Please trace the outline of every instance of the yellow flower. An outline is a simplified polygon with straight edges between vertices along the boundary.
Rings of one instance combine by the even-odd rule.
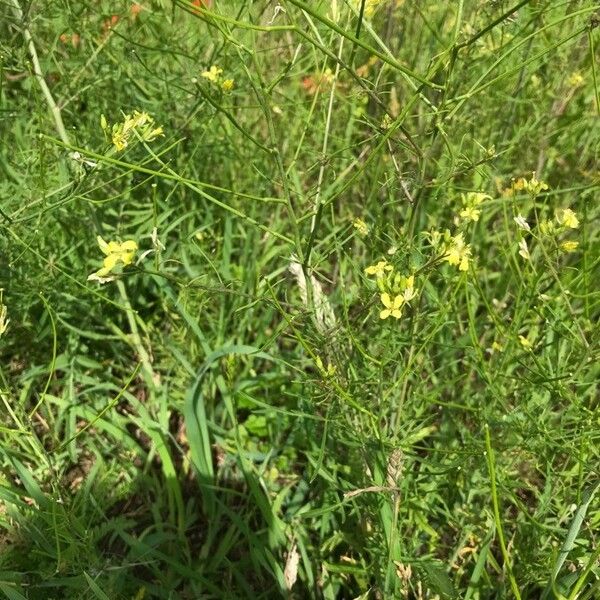
[[[481,211],[471,206],[468,206],[463,208],[459,214],[461,218],[472,221],[477,222],[479,218]]]
[[[410,301],[417,296],[417,291],[415,288],[415,279],[414,275],[404,276],[398,273],[391,277],[378,277],[378,283],[381,293],[380,298],[384,307],[379,314],[380,319],[386,319],[391,316],[397,319],[401,318],[404,306],[409,305]],[[385,274],[385,261],[381,261],[378,265],[373,265],[374,270],[380,267],[380,273]]]
[[[153,120],[148,113],[144,112],[134,111],[133,116],[126,115],[124,123],[124,128],[126,131],[137,128],[140,128],[149,123],[153,123]]]
[[[452,265],[457,265],[460,271],[467,271],[471,254],[471,250],[470,245],[464,243],[463,233],[459,233],[450,239],[450,243],[446,251],[445,260]]]
[[[569,228],[575,229],[579,227],[579,222],[575,212],[568,208],[564,209],[560,209],[556,210],[555,215],[556,220],[559,225]]]
[[[386,271],[392,271],[393,269],[392,265],[389,265],[384,259],[376,264],[365,268],[364,272],[368,275],[374,275],[378,278],[383,277]]]
[[[527,185],[527,180],[523,178],[519,178],[518,180],[514,181],[513,186],[514,191],[519,191],[525,189]]]
[[[221,74],[224,73],[222,69],[215,65],[212,65],[209,70],[202,72],[201,76],[206,79],[213,83],[217,83]]]
[[[575,88],[581,86],[584,82],[584,78],[579,71],[572,73],[567,80],[567,84],[571,87]]]
[[[523,186],[524,189],[533,196],[537,196],[542,191],[547,190],[549,186],[545,182],[537,180],[535,171],[534,171],[530,180],[528,181],[524,181]]]
[[[364,237],[368,235],[369,231],[369,227],[365,221],[360,218],[355,218],[353,222],[353,227],[356,228],[359,234]]]
[[[112,142],[117,152],[124,150],[129,144],[129,142],[135,134],[136,131],[144,141],[150,142],[163,133],[163,127],[153,128],[154,120],[148,113],[135,110],[132,115],[125,114],[123,123],[116,123],[109,127],[105,117],[101,114],[101,126],[106,136],[110,136]]]
[[[528,350],[532,348],[532,342],[527,338],[522,335],[519,335],[518,337],[521,344],[524,349],[528,349]]]
[[[380,319],[387,319],[390,315],[397,319],[401,317],[402,313],[401,311],[404,300],[403,295],[397,295],[392,299],[388,293],[382,293],[380,297],[381,301],[385,308],[380,313]]]
[[[142,136],[143,140],[148,142],[152,141],[158,137],[159,136],[164,135],[162,126],[154,129],[146,129],[142,134]]]
[[[113,241],[107,243],[101,236],[97,236],[97,241],[101,250],[105,255],[102,268],[88,276],[88,280],[95,280],[101,283],[105,283],[113,279],[109,276],[116,266],[120,264],[127,266],[133,262],[138,246],[136,242],[132,240],[127,240],[121,243]]]
[[[560,249],[567,253],[569,253],[573,252],[577,249],[579,245],[579,241],[565,241],[560,244]]]
[[[226,92],[230,92],[233,89],[234,85],[234,80],[232,79],[227,79],[222,82],[221,86],[222,90]]]
[[[479,208],[485,199],[491,199],[491,196],[482,192],[469,192],[466,194],[462,194],[463,210],[459,213],[461,218],[477,222],[479,219],[481,212]]]
[[[128,141],[126,137],[122,131],[117,131],[113,133],[112,140],[113,143],[117,152],[124,150],[128,146]]]

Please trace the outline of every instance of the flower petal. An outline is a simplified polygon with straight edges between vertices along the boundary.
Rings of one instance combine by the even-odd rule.
[[[394,298],[393,305],[393,310],[396,311],[401,308],[404,302],[404,299],[402,295],[398,295]]]
[[[107,243],[102,237],[98,235],[97,238],[97,242],[101,250],[104,254],[108,254],[109,253],[108,249],[108,245]]]
[[[380,297],[382,303],[385,307],[389,309],[393,308],[393,304],[389,294],[387,293],[382,293]]]
[[[135,252],[138,248],[138,247],[137,243],[133,240],[127,240],[121,244],[120,249],[123,253],[123,251],[130,252]]]
[[[100,270],[106,270],[106,273],[110,272],[117,264],[119,260],[119,255],[114,253],[110,253],[112,254],[107,255],[103,262],[103,269]]]
[[[125,266],[131,264],[133,261],[135,254],[135,252],[123,252],[120,254],[120,258],[122,262]]]
[[[107,247],[108,253],[119,253],[121,250],[121,244],[117,242],[113,241],[112,241],[108,243]]]
[[[101,272],[99,271],[97,272],[89,275],[87,279],[89,281],[96,281],[100,283],[100,284],[104,284],[106,283],[114,280],[114,277],[105,277],[99,273]]]

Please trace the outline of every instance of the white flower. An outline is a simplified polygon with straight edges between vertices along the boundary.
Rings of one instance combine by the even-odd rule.
[[[526,260],[530,260],[530,255],[527,243],[525,239],[522,239],[519,243],[519,255],[523,257]]]
[[[166,249],[164,245],[160,240],[158,236],[158,231],[156,227],[154,227],[151,234],[152,245],[156,251],[164,250]]]
[[[312,287],[313,303],[317,324],[321,333],[330,332],[336,325],[336,318],[331,305],[319,281],[311,273],[310,278]],[[308,300],[307,283],[303,269],[296,256],[292,254],[289,267],[289,272],[295,277],[300,293],[301,299],[305,307],[309,306]]]
[[[92,168],[96,167],[97,166],[97,162],[89,160],[84,157],[78,152],[70,152],[69,157],[73,160],[81,163]]]
[[[531,230],[530,226],[523,216],[520,213],[517,217],[513,217],[515,222],[519,228],[525,231],[529,231]]]
[[[7,306],[1,303],[0,304],[0,337],[5,332],[10,321],[7,317]],[[1,300],[1,295],[0,298]]]

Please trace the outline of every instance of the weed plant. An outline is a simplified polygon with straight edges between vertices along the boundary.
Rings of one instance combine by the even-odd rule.
[[[3,0],[0,27],[0,200],[0,399],[0,594],[11,600],[272,599],[600,599],[599,418],[599,116],[598,5],[586,0],[211,0],[78,1]]]

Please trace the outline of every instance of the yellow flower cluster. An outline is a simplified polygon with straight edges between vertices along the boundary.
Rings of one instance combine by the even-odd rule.
[[[555,248],[562,252],[570,253],[575,251],[580,244],[576,241],[567,240],[560,242],[557,238],[560,234],[579,227],[579,220],[575,212],[569,208],[561,208],[554,211],[554,219],[547,219],[540,222],[537,227],[531,226],[521,214],[514,217],[514,221],[519,229],[521,238],[518,244],[518,253],[524,260],[531,261],[531,256],[527,241],[523,236],[531,233],[534,241],[537,233],[547,238],[554,238]],[[530,179],[521,178],[512,181],[511,187],[502,190],[502,196],[508,196],[513,195],[515,191],[524,191],[528,193],[533,201],[542,192],[549,189],[548,183],[538,180],[534,170]]]
[[[543,191],[544,191],[550,188],[545,182],[537,180],[535,172],[533,172],[530,180],[524,182],[524,188],[531,196],[535,196],[539,195]]]
[[[102,268],[88,276],[88,280],[94,280],[100,283],[105,283],[114,279],[111,275],[115,270],[118,265],[127,266],[133,263],[138,246],[134,240],[127,240],[121,243],[114,241],[106,242],[101,236],[97,236],[98,245],[105,256]]]
[[[353,226],[358,232],[362,237],[366,237],[369,233],[369,227],[366,222],[362,219],[357,217],[353,221]]]
[[[442,233],[436,230],[433,230],[425,235],[429,240],[430,245],[440,254],[442,259],[454,266],[458,266],[459,270],[464,272],[468,271],[471,258],[472,257],[471,246],[465,242],[464,235],[461,231],[452,236],[448,229]]]
[[[576,214],[572,209],[568,208],[558,209],[555,212],[555,219],[558,225],[558,231],[563,232],[572,229],[577,229],[580,223]],[[573,253],[578,247],[580,242],[571,240],[564,240],[558,246],[560,250],[566,253]]]
[[[553,239],[556,248],[561,252],[570,253],[576,251],[579,245],[579,241],[569,240],[564,240],[559,242],[557,238],[562,234],[567,232],[571,229],[577,229],[580,224],[576,213],[570,208],[555,209],[554,220],[545,220],[540,223],[537,229],[541,235],[547,238]],[[533,230],[521,214],[513,219],[523,234],[531,232]],[[524,260],[530,260],[531,258],[527,242],[523,237],[518,244],[519,249],[518,253]]]
[[[493,199],[489,195],[482,192],[470,192],[461,195],[462,201],[462,209],[459,215],[463,220],[476,222],[478,221],[481,213],[480,205],[487,199]]]
[[[209,69],[202,72],[201,76],[206,79],[213,84],[220,85],[221,89],[226,92],[230,92],[234,86],[234,79],[229,78],[221,81],[221,76],[224,70],[216,65],[212,65]]]
[[[381,293],[380,298],[383,308],[380,312],[380,319],[385,320],[391,316],[397,319],[401,318],[403,308],[409,305],[410,301],[417,296],[417,291],[415,287],[414,275],[404,276],[398,273],[394,273],[394,267],[383,260],[366,268],[365,273],[376,277],[377,284]]]
[[[395,295],[384,292],[380,295],[380,299],[384,307],[380,312],[380,319],[386,319],[390,316],[399,319],[402,315],[402,309],[409,304],[412,299],[416,296],[417,292],[414,286],[414,274],[406,277],[395,278],[397,284],[395,287]]]
[[[562,209],[563,208],[555,210],[554,220],[547,219],[542,221],[539,226],[541,234],[549,237],[554,236],[567,231],[570,229],[577,229],[579,226],[579,221],[577,215],[572,209],[568,208]]]
[[[375,264],[370,266],[365,269],[365,273],[368,275],[375,275],[377,278],[384,277],[388,271],[393,271],[393,266],[389,264],[384,259]]]
[[[432,266],[442,261],[456,267],[461,272],[468,272],[473,258],[471,245],[466,242],[469,224],[479,220],[483,203],[493,197],[483,192],[479,191],[461,194],[461,210],[453,217],[456,228],[453,233],[448,229],[423,232],[434,252],[434,258],[428,262],[427,266]],[[394,267],[384,259],[364,268],[365,275],[374,277],[380,293],[381,309],[379,315],[380,319],[401,318],[404,309],[417,294],[414,274],[404,276],[394,272]],[[541,222],[538,226],[531,225],[521,213],[513,217],[519,233],[518,254],[528,262],[532,257],[528,243],[529,239],[534,241],[538,239],[538,233],[547,237],[552,236],[555,250],[568,253],[577,250],[579,242],[561,239],[563,233],[579,227],[580,223],[577,214],[570,208],[560,208],[555,211],[554,219]],[[534,171],[530,179],[513,180],[512,190],[523,190],[529,194],[532,202],[542,192],[549,189],[546,183],[537,179]],[[354,225],[363,236],[369,232],[365,222],[355,218]],[[520,340],[523,347],[528,348],[531,343],[527,337]],[[394,246],[388,253],[392,257],[398,249]]]
[[[469,266],[469,262],[471,258],[471,249],[470,245],[465,243],[463,233],[459,232],[454,236],[450,236],[446,246],[444,258],[450,265],[458,266],[460,271],[468,271]]]
[[[513,180],[512,186],[503,191],[503,195],[508,195],[514,191],[524,191],[528,193],[533,197],[538,196],[541,192],[549,189],[548,184],[537,179],[535,170],[530,179],[520,178],[516,180]]]
[[[107,138],[111,140],[117,152],[123,151],[135,137],[136,133],[143,141],[150,142],[164,133],[162,127],[154,127],[154,120],[147,112],[140,112],[136,110],[132,115],[125,114],[123,122],[114,124],[110,127],[104,115],[101,115],[101,126]]]
[[[575,71],[569,76],[567,80],[567,85],[573,88],[581,87],[585,82],[584,78],[579,71]]]
[[[459,229],[453,236],[447,228],[443,233],[435,230],[425,234],[433,248],[440,254],[440,258],[449,264],[458,267],[459,272],[468,272],[472,254],[471,246],[465,240],[466,230],[470,222],[478,222],[482,211],[482,204],[487,200],[491,200],[493,196],[481,191],[473,191],[461,194],[461,207],[458,213],[454,217],[454,223]]]
[[[571,253],[575,251],[578,247],[580,242],[576,241],[566,240],[561,243],[559,247],[563,251],[567,253]]]

